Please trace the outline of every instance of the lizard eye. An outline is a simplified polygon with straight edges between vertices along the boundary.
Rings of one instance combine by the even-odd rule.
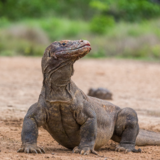
[[[67,44],[63,42],[62,45],[63,46],[65,46]]]

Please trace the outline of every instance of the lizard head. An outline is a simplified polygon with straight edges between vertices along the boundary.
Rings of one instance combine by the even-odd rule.
[[[65,59],[69,58],[71,59],[80,58],[86,55],[91,49],[90,43],[86,40],[64,40],[60,41],[56,41],[54,42],[46,48],[45,52],[46,56],[50,57],[54,57],[52,58],[56,59],[60,58]]]
[[[58,66],[63,63],[68,63],[73,64],[75,61],[84,56],[88,53],[90,52],[91,48],[90,43],[86,40],[63,40],[61,41],[56,41],[50,44],[45,50],[42,60],[42,70],[44,73],[45,68],[47,68],[50,66],[52,69],[56,67],[58,64]]]

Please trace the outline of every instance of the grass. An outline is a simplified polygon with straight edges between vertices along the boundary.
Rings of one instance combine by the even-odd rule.
[[[105,33],[103,35],[93,34],[90,30],[90,26],[89,22],[82,21],[78,20],[72,20],[53,17],[55,18],[39,19],[26,19],[15,23],[11,22],[4,18],[0,18],[0,56],[13,56],[17,55],[34,56],[39,56],[43,54],[44,50],[52,41],[56,41],[64,39],[86,39],[90,41],[92,48],[92,52],[86,56],[94,58],[111,57],[129,58],[142,59],[160,59],[160,23],[159,19],[155,20],[148,21],[144,21],[141,23],[130,23],[122,22],[116,23],[113,27],[109,29],[107,28]]]

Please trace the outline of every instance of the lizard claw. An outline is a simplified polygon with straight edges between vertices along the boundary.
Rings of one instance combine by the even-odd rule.
[[[115,151],[119,152],[124,151],[126,153],[130,152],[130,150],[123,147],[119,145],[117,145]]]
[[[32,154],[33,153],[35,152],[37,155],[38,153],[35,149],[31,148],[30,150]]]
[[[80,151],[77,146],[73,149],[72,153],[79,153]]]
[[[24,148],[21,148],[16,151],[18,152],[23,152],[24,150]]]
[[[85,155],[89,155],[90,154],[90,150],[88,150],[83,154]]]
[[[90,147],[85,147],[81,149],[77,146],[77,147],[74,148],[72,152],[75,153],[80,153],[82,155],[89,155],[91,153],[98,155],[98,154],[94,149],[90,149]]]
[[[132,152],[137,153],[141,153],[141,149],[139,148],[140,149],[136,149],[132,150]]]
[[[80,153],[82,155],[84,155],[85,151],[86,150],[81,150]]]
[[[25,148],[24,151],[25,153],[29,153],[29,148]]]
[[[42,154],[46,152],[42,149],[44,148],[37,147],[36,145],[28,144],[26,145],[22,145],[22,147],[16,152],[23,152],[28,154],[31,153],[37,153],[35,154],[41,153]]]
[[[138,150],[134,148],[127,148],[126,146],[126,148],[122,146],[119,144],[118,146],[117,144],[115,151],[119,152],[123,151],[122,152],[124,151],[124,153],[132,152],[137,153],[141,152],[141,149],[138,149]]]
[[[41,147],[39,147],[43,154],[44,153],[45,153],[44,149]]]
[[[93,149],[92,148],[91,152],[96,155],[98,155],[98,153]]]

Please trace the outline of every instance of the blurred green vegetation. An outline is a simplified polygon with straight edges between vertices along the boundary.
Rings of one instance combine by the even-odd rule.
[[[35,0],[30,1],[22,0],[17,1],[11,0],[0,0],[0,15],[1,15],[10,19],[15,20],[21,19],[25,17],[26,18],[34,17],[35,18],[57,16],[61,17],[62,16],[68,18],[77,19],[85,19],[89,20],[98,14],[107,16],[110,15],[114,17],[116,19],[130,21],[135,21],[152,18],[158,17],[160,13],[159,0],[104,0],[83,0],[79,1],[75,0],[47,0],[43,1]]]
[[[7,0],[0,0],[0,56],[7,56],[23,55],[28,56],[38,56],[43,54],[45,48],[53,41],[65,39],[86,39],[91,42],[92,50],[88,57],[100,58],[103,57],[121,57],[128,58],[151,59],[159,59],[160,57],[160,0],[106,0],[80,0],[82,1],[70,0],[67,1],[63,0],[49,0],[43,1],[35,0],[29,1],[23,0],[19,1]]]

